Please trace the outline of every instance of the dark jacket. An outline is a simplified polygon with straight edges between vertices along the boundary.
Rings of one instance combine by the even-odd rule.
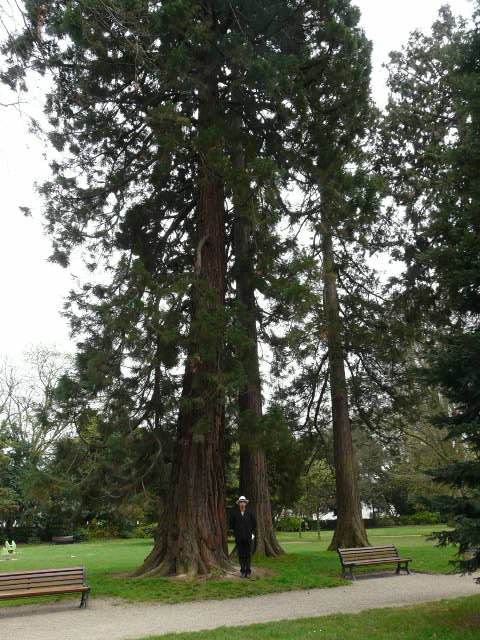
[[[239,506],[232,511],[231,522],[231,527],[233,530],[236,543],[249,540],[250,542],[253,536],[251,535],[256,533],[256,520],[254,514],[246,509],[244,515],[242,516]]]

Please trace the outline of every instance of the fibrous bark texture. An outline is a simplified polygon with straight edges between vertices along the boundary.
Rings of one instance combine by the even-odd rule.
[[[223,398],[220,390],[221,364],[224,341],[224,313],[226,277],[224,194],[221,181],[215,168],[216,146],[199,151],[199,193],[196,211],[195,280],[192,289],[192,312],[188,358],[185,366],[169,495],[156,537],[154,548],[136,575],[167,575],[171,574],[204,575],[231,568],[227,550],[224,460],[224,435]],[[214,72],[206,66],[206,76],[199,90],[200,102],[198,119],[199,129],[204,131],[212,127],[216,116],[217,82]],[[207,1],[205,8],[206,15],[211,8]]]
[[[242,363],[245,377],[245,383],[239,394],[240,448],[240,493],[248,497],[250,510],[254,513],[257,523],[257,531],[255,552],[259,555],[273,556],[283,554],[283,550],[277,540],[274,532],[271,511],[266,454],[258,440],[255,428],[262,416],[262,406],[261,383],[258,354],[258,338],[256,324],[256,307],[254,273],[254,263],[255,257],[252,238],[256,216],[255,198],[250,191],[245,169],[245,156],[241,140],[238,140],[232,154],[232,161],[236,174],[236,187],[234,191],[234,210],[233,243],[235,259],[235,273],[236,291],[239,313],[239,321],[246,337],[244,344],[238,347],[238,355]],[[231,125],[240,137],[242,129],[242,118],[238,113]]]
[[[322,245],[323,257],[324,305],[326,318],[331,395],[334,448],[334,461],[336,480],[336,496],[337,524],[329,549],[369,546],[369,544],[362,516],[357,474],[350,422],[343,349],[341,335],[340,315],[338,303],[332,235],[328,223],[324,220],[324,231]]]

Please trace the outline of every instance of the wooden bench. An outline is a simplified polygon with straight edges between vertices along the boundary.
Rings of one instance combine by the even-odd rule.
[[[347,577],[346,574],[348,568],[350,574],[350,578],[354,581],[353,569],[354,567],[377,564],[387,564],[392,563],[397,564],[396,572],[398,575],[403,567],[409,575],[408,563],[411,561],[411,557],[400,558],[396,548],[394,544],[376,547],[348,548],[338,549],[338,552],[342,566],[343,573],[343,577]]]
[[[55,544],[73,544],[74,542],[74,537],[73,535],[70,535],[66,536],[54,536],[51,541]]]
[[[0,600],[34,596],[81,592],[82,596],[80,608],[87,606],[90,587],[86,584],[85,567],[76,567],[72,568],[65,568],[45,569],[34,571],[20,571],[5,573],[0,573]]]

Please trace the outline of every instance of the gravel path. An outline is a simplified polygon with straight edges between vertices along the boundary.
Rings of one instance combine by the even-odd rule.
[[[131,640],[172,632],[205,630],[221,626],[232,626],[285,619],[319,616],[339,612],[358,612],[364,609],[398,606],[480,593],[480,587],[474,583],[471,576],[414,574],[397,576],[389,574],[380,576],[359,577],[352,585],[334,588],[287,592],[254,597],[186,603],[174,605],[143,603],[126,603],[120,600],[90,598],[88,610],[79,610],[71,599],[52,604],[38,604],[0,608],[0,638],[8,640]]]

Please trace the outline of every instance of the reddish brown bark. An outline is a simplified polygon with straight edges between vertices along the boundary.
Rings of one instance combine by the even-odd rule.
[[[237,297],[242,304],[241,316],[243,325],[248,337],[248,343],[242,348],[242,361],[246,377],[246,384],[239,394],[240,440],[240,494],[246,495],[249,500],[249,508],[255,515],[257,523],[256,547],[255,552],[259,555],[275,556],[283,554],[283,550],[277,541],[273,528],[269,491],[266,455],[264,449],[256,442],[255,425],[262,416],[261,384],[259,370],[254,293],[248,282],[249,278],[244,275],[249,272],[242,269],[242,275],[237,278]]]
[[[356,465],[351,432],[343,350],[337,292],[332,235],[329,227],[324,218],[323,239],[322,243],[323,259],[324,303],[327,331],[334,446],[334,461],[336,480],[336,496],[337,522],[335,532],[329,548],[331,550],[343,547],[355,547],[368,546],[369,544],[362,516]]]
[[[260,448],[253,448],[243,445],[241,449],[240,463],[241,467],[240,482],[240,493],[249,496],[250,503],[249,508],[255,515],[257,522],[257,534],[255,551],[256,555],[276,556],[285,553],[278,542],[273,529],[268,482],[268,478],[265,451]]]
[[[215,156],[218,149],[210,147],[199,152],[199,196],[196,214],[195,280],[192,290],[192,313],[189,356],[186,362],[178,420],[175,452],[168,499],[159,527],[153,549],[136,575],[166,575],[171,574],[206,575],[215,570],[224,570],[231,567],[228,557],[226,532],[225,483],[223,456],[223,437],[224,433],[223,400],[220,390],[220,366],[224,340],[224,310],[226,281],[225,230],[224,197],[222,183],[215,168]],[[217,94],[217,81],[211,70],[200,90],[199,128],[205,130],[214,123]]]
[[[255,201],[251,194],[245,169],[245,156],[242,143],[239,139],[232,152],[232,161],[235,171],[236,178],[233,198],[235,217],[233,228],[233,244],[235,259],[236,298],[239,304],[239,321],[242,326],[247,339],[238,349],[238,355],[242,363],[245,377],[245,383],[239,394],[240,446],[240,493],[248,497],[250,510],[254,513],[257,521],[256,554],[271,556],[283,554],[283,550],[277,541],[273,528],[269,491],[266,455],[264,450],[256,439],[255,426],[262,417],[262,400],[258,353],[258,338],[256,324],[256,305],[254,275],[254,251],[251,241],[256,214]],[[242,129],[242,119],[240,114],[232,119],[232,129],[240,136]]]

